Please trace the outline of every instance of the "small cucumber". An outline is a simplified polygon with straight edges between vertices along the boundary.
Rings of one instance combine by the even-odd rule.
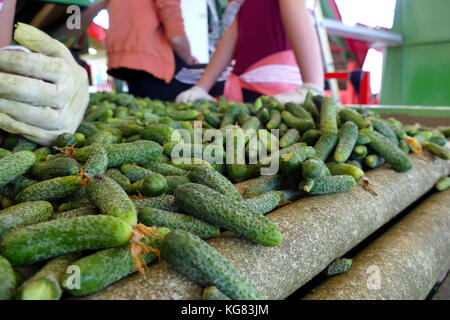
[[[334,260],[327,268],[325,272],[326,276],[332,276],[340,274],[347,272],[350,268],[352,264],[352,259],[340,258]]]
[[[282,137],[280,140],[279,144],[280,148],[285,148],[299,141],[300,141],[300,133],[295,129],[289,129]]]
[[[345,122],[342,126],[339,131],[339,141],[336,147],[333,157],[336,162],[341,163],[347,161],[350,156],[352,151],[355,146],[358,135],[358,129],[357,125],[352,122]]]
[[[11,154],[11,151],[1,148],[0,149],[0,159],[6,156]]]
[[[165,177],[160,174],[156,173],[152,173],[143,179],[139,180],[132,184],[132,188],[134,192],[141,192],[144,196],[156,197],[161,195],[167,191],[168,187],[167,181],[166,181]]]
[[[102,130],[101,130],[88,137],[85,144],[87,146],[94,144],[98,144],[102,145],[113,144],[115,139],[113,135],[110,131]]]
[[[398,140],[396,135],[394,132],[385,120],[376,118],[370,118],[370,121],[373,126],[375,130],[390,140],[394,145],[398,146]]]
[[[372,169],[376,168],[384,164],[385,162],[384,158],[374,154],[369,154],[371,155],[366,156],[363,160],[364,165]]]
[[[309,146],[313,146],[317,143],[321,136],[321,132],[320,131],[315,129],[311,129],[311,130],[306,131],[303,135],[300,141],[305,143]]]
[[[0,257],[0,300],[9,300],[13,298],[16,286],[16,280],[15,273],[13,268],[8,260],[1,256]]]
[[[447,141],[448,140],[444,137],[436,136],[432,136],[428,141],[432,143],[434,143],[442,147],[446,145]]]
[[[363,169],[362,166],[361,162],[356,160],[350,160],[346,162],[348,164],[358,168],[362,170]]]
[[[26,188],[38,182],[38,181],[27,178],[23,176],[18,176],[17,178],[5,185],[1,187],[0,188],[0,195],[2,195],[6,196],[10,198],[15,198],[17,194]]]
[[[332,152],[338,142],[339,138],[338,134],[332,131],[328,131],[328,132],[323,133],[318,141],[313,148],[317,151],[315,156],[319,158],[320,160],[325,161]]]
[[[270,191],[252,198],[243,200],[242,203],[260,214],[264,215],[272,211],[279,204],[281,200],[281,194],[277,191]]]
[[[207,110],[203,112],[204,117],[207,123],[208,123],[214,128],[218,129],[220,126],[221,122],[221,118],[216,114],[208,110]]]
[[[177,176],[173,175],[174,176],[165,176],[165,179],[167,183],[167,188],[166,193],[169,194],[174,194],[175,191],[178,186],[181,185],[186,184],[191,182],[191,180],[186,176],[185,175],[181,176]]]
[[[200,113],[196,110],[193,109],[189,110],[167,110],[165,115],[171,118],[176,121],[184,121],[195,120],[199,117]]]
[[[259,299],[259,293],[257,289],[245,275],[225,257],[198,237],[188,232],[181,230],[174,230],[165,236],[160,247],[163,260],[167,261],[173,268],[184,275],[202,286],[215,286],[226,295],[235,300],[242,300]]]
[[[78,128],[77,131],[78,133],[82,133],[85,137],[88,137],[99,131],[99,130],[95,125],[94,123],[88,122],[82,122]]]
[[[361,160],[368,155],[368,150],[366,146],[362,145],[358,145],[357,147],[356,145],[352,152],[350,158],[354,160]]]
[[[88,159],[83,168],[84,173],[88,174],[91,178],[92,177],[96,175],[104,175],[108,167],[108,157],[107,153],[103,147],[99,145],[97,145],[95,149],[91,154]]]
[[[13,231],[4,236],[1,242],[0,249],[1,254],[9,260],[14,265],[27,265],[61,255],[84,250],[105,248],[119,246],[125,244],[130,241],[133,233],[132,227],[121,220],[111,216],[97,215],[54,220],[24,227]]]
[[[357,181],[359,181],[364,175],[364,171],[359,168],[349,164],[345,163],[328,163],[326,164],[332,176],[333,175],[347,175],[351,176]]]
[[[20,151],[6,156],[0,159],[0,187],[5,185],[24,173],[30,168],[34,165],[36,157],[33,152],[29,151]]]
[[[50,219],[53,214],[53,206],[49,202],[41,201],[35,201],[33,202],[28,202],[16,205],[0,211],[0,238],[8,232],[14,229],[46,221]]]
[[[253,181],[245,190],[243,194],[243,199],[247,199],[255,197],[266,192],[281,189],[283,182],[281,175],[267,175],[265,176],[261,176]]]
[[[35,157],[36,155],[36,159],[35,161],[36,163],[41,162],[46,160],[46,158],[51,152],[50,148],[46,147],[42,147],[37,149],[34,151]],[[0,159],[1,157],[1,152],[0,154]]]
[[[309,120],[301,119],[296,117],[291,113],[287,111],[283,111],[281,115],[282,115],[282,119],[285,124],[290,128],[292,128],[296,129],[302,134],[307,131],[314,128],[314,122]]]
[[[97,208],[93,206],[89,205],[86,206],[58,213],[53,217],[55,220],[76,217],[92,215],[97,215],[99,212]]]
[[[331,132],[338,133],[337,120],[337,106],[335,101],[333,97],[325,97],[322,103],[320,117],[320,127],[322,134],[327,132]]]
[[[282,241],[282,236],[280,231],[276,225],[269,220],[238,201],[233,200],[203,185],[195,184],[191,183],[180,186],[175,190],[175,199],[178,208],[184,212],[206,221],[216,226],[232,231],[249,239],[257,243],[267,246],[274,246],[279,245]]]
[[[368,128],[372,132],[373,128],[370,122],[361,114],[355,110],[346,108],[343,109],[339,111],[339,116],[341,120],[341,121],[345,122],[349,121],[353,122],[357,125],[359,129],[363,129]]]
[[[281,122],[281,115],[279,111],[275,109],[271,111],[270,112],[270,119],[268,123],[266,124],[266,128],[269,130],[277,129],[280,126]]]
[[[184,176],[188,175],[189,172],[185,170],[176,167],[168,163],[163,163],[155,161],[152,161],[142,166],[145,168],[157,173],[161,174],[165,176]]]
[[[218,289],[214,286],[209,286],[211,287],[208,287],[203,290],[202,299],[205,300],[232,300],[228,296],[224,294]]]
[[[136,165],[129,164],[125,164],[120,167],[120,172],[124,175],[133,183],[139,180],[141,180],[154,173],[154,172],[150,170]]]
[[[28,201],[36,201],[41,200],[48,201],[60,199],[68,196],[72,194],[82,188],[82,180],[80,176],[64,176],[42,181],[34,184],[26,188],[19,193],[16,197],[16,201],[20,203]]]
[[[278,129],[279,131],[279,135],[280,137],[284,136],[287,132],[289,128],[286,124],[282,123],[281,123]]]
[[[117,169],[111,169],[107,171],[105,175],[110,178],[116,181],[127,193],[131,193],[132,191],[131,184],[130,180]]]
[[[163,210],[175,212],[179,210],[178,209],[176,205],[174,196],[172,195],[163,194],[162,196],[149,198],[144,197],[141,199],[137,199],[133,200],[133,202],[137,210],[139,210],[146,207],[150,208],[154,208]]]
[[[37,148],[37,144],[25,138],[21,137],[22,138],[18,138],[17,143],[14,147],[12,151],[12,152],[29,151],[33,151]]]
[[[161,146],[168,142],[183,142],[182,138],[179,132],[171,127],[167,125],[159,123],[150,123],[144,130],[141,134],[141,138],[145,140],[152,140],[158,142]]]
[[[450,150],[437,144],[427,141],[422,145],[426,148],[433,154],[440,158],[441,158],[445,160],[450,160]]]
[[[294,103],[290,102],[285,104],[285,110],[291,113],[296,117],[302,119],[308,120],[314,122],[314,120],[312,116],[307,110],[300,106]]]
[[[133,203],[121,186],[114,180],[105,176],[94,176],[90,181],[86,189],[87,195],[89,199],[93,204],[100,209],[103,214],[121,219],[121,220],[135,226],[137,222],[137,212]]]
[[[203,239],[208,239],[216,237],[220,234],[219,228],[201,220],[179,213],[166,211],[164,210],[147,207],[139,210],[139,221],[147,226],[165,227],[174,230],[184,230],[192,233]]]
[[[76,141],[76,140],[73,134],[69,133],[63,133],[59,135],[58,135],[53,145],[59,148],[63,148],[69,145],[75,145]]]
[[[305,161],[302,165],[302,174],[303,178],[310,179],[312,179],[331,175],[331,174],[328,168],[325,163],[321,160],[317,158],[312,158]]]
[[[444,191],[450,188],[450,177],[446,177],[439,180],[436,185],[436,189],[439,191]]]
[[[354,187],[356,183],[355,179],[351,176],[345,175],[337,175],[333,176],[326,176],[313,179],[314,183],[312,187],[308,190],[305,190],[311,195],[322,195],[326,194],[347,192]],[[299,187],[300,189],[304,189],[305,185],[305,182],[302,182]]]
[[[386,122],[399,140],[406,138],[407,135],[401,123],[397,120],[393,118],[389,118]]]
[[[359,132],[358,135],[356,143],[356,145],[366,145],[370,142],[370,138],[366,135]]]
[[[60,158],[43,162],[39,162],[34,165],[31,171],[32,178],[42,181],[58,177],[69,176],[74,176],[78,174],[80,170],[79,166],[76,160],[69,158]]]

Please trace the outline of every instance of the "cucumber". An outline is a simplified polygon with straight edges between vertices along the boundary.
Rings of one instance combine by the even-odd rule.
[[[356,143],[356,145],[366,145],[370,142],[370,138],[366,135],[359,132],[358,135]]]
[[[432,131],[421,131],[413,136],[414,139],[421,144],[423,144],[430,139],[433,135]]]
[[[23,190],[24,189],[38,182],[38,181],[27,178],[23,176],[18,176],[17,178],[5,185],[1,187],[0,188],[0,195],[2,195],[6,196],[10,198],[15,198],[17,194]]]
[[[143,179],[139,180],[132,184],[132,188],[134,192],[139,192],[146,196],[155,197],[159,196],[166,192],[168,188],[167,180],[160,174],[156,173],[152,173]]]
[[[36,155],[36,159],[35,161],[36,163],[41,162],[46,160],[46,158],[51,152],[50,148],[46,147],[42,147],[37,149],[34,151],[35,157]],[[0,159],[1,157],[1,152],[0,154]]]
[[[290,102],[285,104],[285,110],[291,113],[296,117],[302,119],[308,120],[314,122],[314,120],[312,116],[307,110],[300,106],[294,103]]]
[[[9,300],[13,298],[16,285],[16,279],[15,275],[14,270],[9,261],[0,255],[0,300]]]
[[[280,158],[280,164],[279,162],[281,172],[288,180],[296,182],[301,179],[301,167],[302,161],[300,157],[293,153],[285,153],[287,154],[283,154]]]
[[[370,118],[370,121],[373,126],[375,130],[390,140],[394,145],[398,146],[398,140],[396,135],[387,122],[382,119],[374,118]]]
[[[115,118],[124,119],[128,117],[128,108],[123,106],[120,106],[116,108],[115,113]]]
[[[357,147],[356,145],[352,152],[350,158],[354,160],[361,160],[368,155],[368,150],[366,146],[362,145],[358,145]]]
[[[97,108],[90,107],[88,111],[85,115],[84,117],[84,121],[89,122],[98,120],[102,115],[106,113],[110,110],[110,106],[108,105],[100,105],[98,106],[94,106]]]
[[[393,118],[389,118],[386,122],[399,140],[405,139],[407,135],[401,123],[402,122],[400,122]]]
[[[240,111],[236,116],[235,120],[239,125],[240,126],[242,127],[247,120],[251,118],[251,115],[243,111]],[[259,123],[259,118],[258,121]]]
[[[444,191],[450,188],[450,177],[446,177],[439,180],[436,185],[436,189],[439,191]]]
[[[76,253],[72,253],[67,255],[55,258],[51,260],[31,278],[24,283],[19,289],[16,295],[16,300],[58,300],[61,298],[63,291],[60,284],[61,280],[67,269],[80,255]]]
[[[114,180],[105,176],[94,176],[86,187],[86,192],[89,199],[94,205],[100,209],[103,214],[121,219],[121,220],[135,226],[137,222],[137,212],[133,203],[121,186]]]
[[[243,200],[242,203],[260,214],[264,215],[270,212],[275,208],[276,208],[281,201],[281,194],[277,191],[270,191],[252,198]]]
[[[356,183],[355,179],[351,176],[345,175],[337,175],[333,176],[325,176],[314,179],[314,184],[309,190],[305,190],[311,195],[321,195],[333,193],[339,193],[346,192],[353,188]],[[305,189],[305,182],[302,182],[299,187],[301,189]]]
[[[339,116],[341,120],[341,121],[345,122],[349,121],[353,122],[357,125],[359,129],[363,129],[368,128],[372,132],[373,128],[370,122],[361,114],[355,110],[346,108],[343,109],[339,111]]]
[[[172,195],[162,194],[164,195],[158,196],[160,197],[147,198],[145,197],[141,199],[137,199],[133,200],[133,202],[137,210],[139,210],[146,207],[150,208],[154,208],[163,210],[176,212],[178,209],[176,205],[174,196]]]
[[[422,145],[426,148],[433,154],[440,158],[444,159],[445,160],[450,160],[450,150],[446,149],[446,148],[434,143],[427,141]]]
[[[325,97],[322,103],[320,117],[320,127],[322,134],[330,132],[338,133],[337,120],[337,107],[336,103],[332,97]]]
[[[79,288],[70,286],[70,274],[65,274],[62,279],[61,284],[65,291],[76,296],[91,294],[101,290],[113,283],[135,272],[136,266],[130,253],[130,245],[126,245],[118,247],[102,250],[82,258],[72,263],[72,264],[80,269],[80,284]],[[151,247],[156,249],[160,246],[162,239],[157,236],[149,235],[141,241]],[[156,260],[157,256],[152,252],[149,251],[143,255],[142,261],[146,264]],[[155,231],[163,238],[170,230],[164,228],[160,228]]]
[[[156,161],[152,161],[142,166],[145,168],[157,173],[161,174],[165,176],[184,176],[188,175],[189,172],[185,170],[176,167],[168,163],[161,163]]]
[[[37,144],[25,138],[21,137],[22,138],[18,138],[17,142],[12,151],[12,152],[29,151],[33,151],[37,148]]]
[[[270,114],[268,110],[268,108],[263,108],[258,114],[257,116],[259,120],[260,120],[263,125],[266,125],[270,119]]]
[[[195,120],[199,117],[200,113],[196,110],[191,109],[193,110],[170,110],[166,111],[166,115],[176,121],[184,121]]]
[[[325,163],[321,160],[317,158],[312,158],[305,161],[302,165],[302,174],[303,178],[310,179],[312,179],[331,175],[331,174],[328,168]]]
[[[313,148],[317,151],[316,152],[315,156],[319,158],[320,160],[325,161],[332,152],[338,142],[339,138],[338,134],[332,131],[328,131],[328,132],[323,133],[318,141]]]
[[[340,258],[334,260],[327,268],[325,272],[326,276],[332,276],[340,274],[347,272],[350,268],[352,264],[352,259]]]
[[[133,231],[130,225],[115,217],[100,215],[54,220],[21,228],[13,231],[4,236],[0,245],[0,251],[2,255],[10,261],[12,265],[27,265],[61,255],[84,250],[105,248],[119,246],[124,244],[131,240]]]
[[[202,286],[215,286],[226,295],[235,300],[247,300],[260,298],[258,290],[244,274],[226,258],[198,237],[188,232],[181,230],[174,230],[165,236],[160,247],[163,260],[167,261],[173,268],[190,279]]]
[[[35,163],[31,171],[31,174],[33,178],[41,181],[64,176],[73,176],[77,175],[80,171],[77,161],[71,158],[61,158],[57,159],[47,161]]]
[[[282,241],[282,236],[277,226],[271,221],[239,202],[231,199],[203,185],[195,184],[191,183],[180,186],[175,190],[175,199],[178,208],[184,212],[206,221],[216,226],[232,231],[249,239],[257,243],[267,246],[274,246],[279,245]]]
[[[289,129],[282,137],[280,140],[279,144],[280,148],[285,148],[299,141],[300,141],[300,133],[295,129]]]
[[[11,151],[1,148],[0,149],[0,159],[6,156],[11,154]]]
[[[279,175],[270,175],[265,176],[261,176],[253,181],[245,190],[243,194],[243,198],[246,199],[252,198],[269,191],[277,190],[281,188],[283,183],[282,177]]]
[[[270,153],[278,151],[279,143],[279,138],[267,130],[263,129],[259,130],[258,129],[257,135],[259,140],[265,148],[266,149],[268,153]]]
[[[220,234],[220,230],[217,227],[193,217],[187,216],[183,214],[147,207],[139,210],[139,221],[147,226],[165,227],[174,230],[184,230],[192,233],[203,239],[208,239],[216,237]]]
[[[281,122],[281,115],[279,111],[275,109],[271,111],[270,112],[270,119],[268,123],[266,124],[266,128],[269,130],[277,129],[280,126]]]
[[[63,133],[59,135],[58,135],[53,145],[59,148],[63,148],[69,145],[75,145],[76,141],[75,137],[73,134],[69,133]]]
[[[448,140],[444,137],[434,136],[432,136],[428,141],[432,143],[434,143],[442,147],[446,145],[447,141]]]
[[[62,203],[58,208],[58,212],[63,212],[79,208],[87,206],[90,204],[89,200],[86,198],[81,198],[81,199],[65,203]]]
[[[105,175],[110,178],[116,181],[125,191],[125,192],[130,193],[132,192],[132,189],[130,180],[117,169],[111,169],[107,171]]]
[[[209,286],[211,287],[208,287],[203,290],[202,299],[205,300],[232,300],[228,296],[224,294],[218,289],[214,286]]]
[[[321,136],[321,132],[320,131],[315,129],[312,129],[305,132],[300,141],[305,143],[309,146],[313,146],[317,143]]]
[[[245,142],[247,143],[250,138],[257,133],[258,130],[261,124],[258,118],[256,117],[249,117],[242,126],[242,130],[244,131],[245,137]]]
[[[287,132],[289,128],[286,124],[282,123],[281,123],[278,129],[279,131],[279,135],[280,137],[284,136]]]
[[[332,176],[333,175],[349,175],[353,177],[356,181],[359,181],[364,175],[364,171],[359,168],[349,164],[345,163],[328,163],[326,164]]]
[[[362,166],[361,162],[356,160],[350,160],[346,162],[348,164],[358,168],[362,170],[363,169]]]
[[[281,114],[283,122],[290,128],[292,128],[296,129],[302,134],[307,131],[314,128],[314,122],[309,120],[301,119],[296,117],[291,113],[287,111],[283,111]]]
[[[144,130],[141,134],[141,138],[145,140],[152,140],[157,142],[161,145],[170,142],[183,142],[182,137],[178,131],[167,125],[159,123],[150,123]]]
[[[58,213],[53,217],[55,220],[69,218],[83,216],[93,215],[97,215],[99,212],[97,208],[91,205],[86,206]]]
[[[125,164],[130,164],[134,163],[139,164],[144,164],[149,162],[160,156],[162,153],[162,147],[154,141],[136,141],[129,143],[124,143],[108,145],[103,146],[108,155],[108,167],[116,167]],[[93,151],[95,146],[87,146],[78,150],[75,155],[75,159],[80,162],[85,163]]]
[[[183,169],[181,170],[189,171],[198,166],[201,166],[212,167],[212,165],[206,161],[201,159],[193,158],[179,158],[174,160],[171,164],[178,168]]]
[[[36,157],[33,152],[29,151],[20,151],[6,156],[0,159],[0,187],[5,185],[24,173],[30,168],[34,165]]]
[[[166,193],[169,194],[174,194],[175,191],[178,186],[181,185],[186,184],[191,182],[191,180],[186,176],[165,176],[165,179],[167,183],[167,188]]]
[[[242,196],[239,192],[229,180],[219,173],[213,169],[206,167],[196,167],[190,171],[188,176],[191,181],[198,184],[202,184],[207,186],[216,191],[234,200],[238,201],[242,200]]]
[[[88,137],[99,131],[99,130],[95,125],[94,123],[86,122],[82,122],[78,128],[77,131],[77,133],[81,133],[86,137]]]
[[[48,201],[60,199],[68,196],[72,194],[82,188],[82,178],[79,176],[64,176],[42,181],[34,184],[26,188],[19,193],[15,198],[18,203],[30,201],[36,201],[41,200]]]
[[[212,127],[217,129],[219,128],[221,123],[221,119],[218,115],[214,113],[209,110],[205,110],[203,113],[205,119],[207,123],[211,125]]]
[[[46,221],[50,219],[53,214],[53,206],[49,202],[41,201],[35,201],[33,202],[28,202],[16,205],[0,211],[0,238],[10,231],[14,229]]]
[[[88,159],[83,168],[84,173],[88,174],[91,178],[92,177],[96,175],[104,175],[108,167],[108,156],[105,150],[102,146],[98,145],[97,145],[95,149],[91,154]]]
[[[375,150],[391,165],[393,169],[399,172],[404,172],[410,170],[412,167],[412,163],[409,157],[403,151],[393,144],[392,145],[391,141],[379,133],[375,131],[370,132],[368,129],[362,129],[363,133],[368,135],[371,141],[368,145]]]
[[[371,155],[366,156],[363,160],[364,165],[372,169],[376,168],[384,164],[385,162],[384,158],[374,154],[369,154]]]
[[[352,151],[355,146],[358,135],[358,129],[357,125],[352,122],[345,122],[342,126],[339,131],[339,141],[336,147],[333,157],[336,162],[342,163],[348,160],[350,156]]]
[[[123,175],[124,175],[133,183],[139,180],[141,180],[154,173],[154,172],[150,170],[136,165],[129,164],[125,164],[121,166],[120,170]]]
[[[113,144],[115,139],[113,135],[110,131],[102,130],[93,134],[86,139],[86,141],[85,145],[88,146],[94,144],[98,144],[102,145]]]

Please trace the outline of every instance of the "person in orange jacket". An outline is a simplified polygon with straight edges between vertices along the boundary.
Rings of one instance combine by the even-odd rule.
[[[221,39],[210,62],[202,76],[195,86],[178,95],[176,99],[179,103],[183,102],[215,99],[208,93],[222,73],[235,59],[234,68],[225,85],[225,98],[229,100],[251,102],[262,94],[274,96],[282,103],[290,102],[303,103],[308,91],[322,95],[324,87],[324,71],[319,41],[304,0],[245,0],[233,22]]]

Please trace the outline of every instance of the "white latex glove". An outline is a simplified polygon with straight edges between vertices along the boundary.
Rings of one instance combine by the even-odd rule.
[[[210,95],[201,87],[197,86],[193,86],[193,87],[178,94],[176,98],[176,103],[195,102],[204,100],[213,102],[217,100],[216,99]]]
[[[304,83],[303,86],[293,91],[288,92],[274,96],[280,103],[285,104],[289,102],[292,102],[298,104],[303,104],[305,101],[308,91],[310,91],[315,95],[323,95],[323,89],[317,86],[312,84]]]
[[[0,50],[0,128],[11,133],[23,135],[28,139],[44,146],[49,146],[60,133],[74,133],[81,122],[89,100],[87,72],[77,64],[69,50],[61,43],[39,30],[29,25],[19,23],[14,34],[14,39],[19,43],[32,51],[32,53],[22,51]]]

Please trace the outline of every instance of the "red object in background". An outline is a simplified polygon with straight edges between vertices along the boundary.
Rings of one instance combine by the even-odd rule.
[[[89,36],[97,40],[102,43],[105,43],[106,39],[106,30],[100,26],[94,23],[91,23],[89,26],[87,31]]]

